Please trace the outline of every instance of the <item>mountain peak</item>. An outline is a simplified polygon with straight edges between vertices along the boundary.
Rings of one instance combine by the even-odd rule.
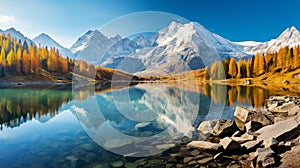
[[[292,31],[298,31],[298,30],[295,26],[291,26],[290,29]]]
[[[48,35],[46,33],[42,33],[40,34],[32,40],[38,45],[39,45],[50,48],[53,47],[59,50],[60,53],[65,57],[72,57],[72,53],[69,50],[62,46],[53,39]]]
[[[244,51],[249,54],[253,54],[260,53],[260,54],[269,53],[278,52],[279,49],[286,46],[293,47],[294,47],[300,44],[300,33],[296,27],[292,26],[288,28],[287,28],[275,39],[262,43],[257,43],[259,44],[251,43],[254,45],[244,45],[248,43],[244,42],[238,44],[245,46]]]
[[[12,32],[10,31],[15,32],[20,32],[16,30],[16,29],[12,27],[6,30],[7,31]]]

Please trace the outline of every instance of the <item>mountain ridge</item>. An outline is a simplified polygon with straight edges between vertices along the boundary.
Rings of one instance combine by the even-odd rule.
[[[73,56],[73,55],[70,51],[70,50],[62,46],[48,35],[46,33],[42,33],[40,34],[33,39],[33,43],[34,41],[36,45],[48,46],[46,47],[50,48],[53,47],[59,50],[59,52],[63,55],[61,56],[72,58]]]
[[[90,30],[77,39],[77,41],[69,48],[65,48],[45,33],[43,33],[31,40],[12,27],[4,31],[0,29],[0,33],[9,34],[13,37],[32,44],[50,47],[54,47],[58,49],[62,55],[74,58],[85,60],[96,65],[123,70],[130,73],[135,73],[152,69],[174,73],[201,68],[206,65],[210,64],[217,59],[224,59],[228,57],[236,57],[237,59],[250,56],[258,53],[263,54],[277,51],[282,47],[286,46],[293,47],[300,44],[300,33],[296,27],[292,26],[284,30],[277,38],[264,42],[249,41],[233,42],[210,31],[200,24],[196,22],[191,22],[184,24],[172,22],[170,24],[151,36],[146,37],[141,34],[131,39],[123,38],[118,35],[114,37],[107,37],[98,30]]]

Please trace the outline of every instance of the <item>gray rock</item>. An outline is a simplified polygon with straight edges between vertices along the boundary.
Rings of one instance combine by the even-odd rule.
[[[276,144],[277,146],[279,142],[274,138],[269,138],[271,139],[267,139],[263,140],[263,144],[265,148],[272,147],[276,146]]]
[[[229,151],[233,151],[237,150],[241,148],[241,145],[239,143],[228,137],[224,137],[226,138],[221,139],[219,144],[223,146],[224,150]]]
[[[248,115],[247,123],[249,121],[253,121],[258,122],[262,124],[264,126],[272,124],[274,120],[274,116],[272,114],[265,111],[256,111],[258,112],[253,112],[249,114],[251,115]]]
[[[274,123],[279,123],[277,122],[283,121],[287,119],[287,117],[283,116],[278,116],[274,118]]]
[[[121,167],[124,165],[124,162],[120,160],[117,161],[109,163],[112,167],[116,168]]]
[[[183,159],[183,162],[186,163],[191,162],[189,161],[193,160],[193,157],[187,157]]]
[[[222,151],[223,149],[222,145],[215,143],[213,143],[205,141],[193,141],[191,142],[187,145],[188,147],[197,149],[201,151]]]
[[[239,137],[234,137],[234,136],[230,138],[237,142],[242,143],[253,140],[254,138],[254,136],[247,133],[244,134]]]
[[[237,106],[234,113],[234,117],[240,121],[244,123],[247,121],[248,115],[250,112],[250,110],[249,109],[238,106]]]
[[[216,124],[213,131],[215,136],[221,137],[230,136],[239,129],[237,127],[235,124],[232,120],[218,120]]]
[[[163,144],[161,145],[157,145],[156,148],[161,149],[168,149],[175,146],[175,144]]]
[[[270,147],[266,148],[259,148],[256,150],[257,160],[257,167],[264,167],[273,166],[271,165],[275,164],[275,159],[271,156],[275,153],[274,152]]]
[[[201,122],[198,128],[197,129],[198,133],[199,132],[201,137],[206,139],[207,138],[213,134],[214,134],[213,130],[214,130],[215,125],[216,126],[218,120],[211,120],[209,121],[205,121]]]
[[[196,149],[197,150],[193,150],[191,153],[192,156],[196,156],[200,154],[200,151]]]
[[[131,144],[133,141],[129,139],[111,139],[109,140],[104,143],[104,147],[112,149],[110,148],[116,148]]]
[[[198,164],[201,165],[205,165],[212,161],[213,159],[213,157],[206,157],[208,158],[204,158],[197,161]]]
[[[279,106],[278,111],[275,112],[288,112],[292,110],[293,108],[297,106],[294,102],[289,102],[285,103],[283,105]]]
[[[300,134],[300,114],[299,116],[293,117],[283,121],[270,125],[266,126],[262,128],[255,132],[260,135],[256,138],[259,140],[265,140],[269,139],[274,138],[279,142]]]
[[[293,107],[289,112],[288,110],[288,113],[289,116],[294,116],[298,114],[300,114],[300,107],[298,106]]]
[[[252,140],[254,141],[249,141],[242,144],[241,146],[247,150],[248,151],[250,151],[257,148],[258,147],[262,144],[262,141]]]
[[[199,160],[203,158],[206,158],[207,156],[208,155],[200,154],[196,156],[195,155],[194,160]]]
[[[198,164],[198,162],[196,161],[192,161],[188,163],[188,166],[194,166]]]
[[[247,132],[254,132],[258,130],[263,127],[263,124],[259,122],[251,121],[250,121],[246,123],[245,126]]]
[[[238,128],[242,131],[244,131],[245,127],[245,123],[250,122],[248,121],[253,121],[261,123],[263,126],[272,124],[274,116],[272,114],[265,111],[254,111],[247,108],[242,108],[244,107],[237,106],[234,115],[236,124]]]

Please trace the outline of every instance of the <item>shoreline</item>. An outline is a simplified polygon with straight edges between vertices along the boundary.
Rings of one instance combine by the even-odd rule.
[[[221,161],[228,159],[232,160],[226,166],[236,165],[238,167],[276,167],[280,166],[285,167],[288,165],[292,167],[300,167],[300,156],[294,153],[300,153],[300,97],[276,96],[271,96],[267,101],[266,107],[259,110],[246,108],[238,106],[234,114],[235,120],[216,120],[204,121],[198,126],[197,130],[202,139],[189,142],[186,146],[199,152],[208,153],[212,158],[209,163],[217,164]],[[187,165],[194,161],[199,162],[194,156],[187,164]],[[285,163],[292,160],[292,163]]]

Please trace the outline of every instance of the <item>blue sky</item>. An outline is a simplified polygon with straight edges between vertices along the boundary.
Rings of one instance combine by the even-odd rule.
[[[0,0],[1,7],[0,14],[0,29],[5,29],[10,27],[14,27],[30,38],[32,38],[43,32],[48,34],[64,46],[69,47],[77,40],[77,38],[89,30],[98,28],[108,22],[121,16],[135,12],[146,11],[157,11],[168,12],[180,16],[189,20],[198,22],[204,26],[209,30],[233,41],[243,41],[247,40],[264,41],[277,37],[284,29],[293,25],[300,29],[300,0],[208,0],[186,0],[182,1],[176,0],[102,0],[98,1],[80,0],[26,0]],[[125,23],[124,28],[129,25]],[[163,24],[158,26],[165,26]]]

